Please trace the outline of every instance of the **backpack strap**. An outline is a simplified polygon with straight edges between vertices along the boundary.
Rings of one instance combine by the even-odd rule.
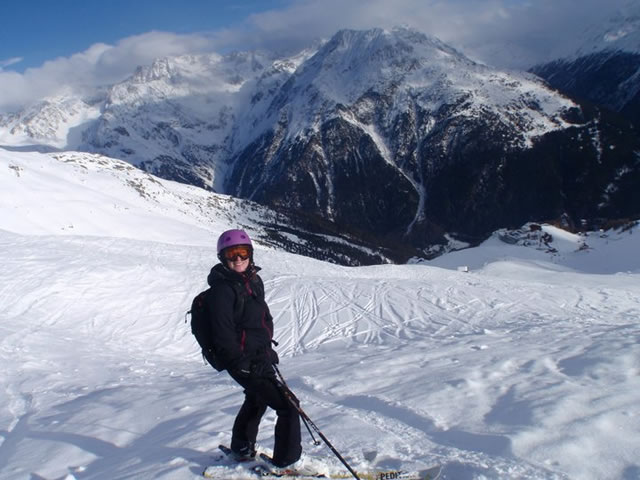
[[[234,293],[235,299],[234,297],[233,314],[234,322],[239,319],[242,315],[244,311],[244,307],[246,298],[248,294],[242,285],[236,282],[222,278],[217,278],[211,288],[214,289],[217,284],[226,284],[231,287]]]
[[[236,282],[229,282],[235,294],[234,307],[234,321],[240,318],[244,311],[245,299],[248,294],[242,286]]]

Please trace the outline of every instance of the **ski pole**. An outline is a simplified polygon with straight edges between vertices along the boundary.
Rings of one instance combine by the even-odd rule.
[[[296,397],[290,389],[276,365],[273,366],[281,382],[285,396],[290,403],[298,412],[303,419],[318,435],[353,476],[356,480],[360,480],[358,475],[325,436],[296,401]]]
[[[317,446],[321,444],[321,442],[316,439],[307,421],[304,417],[301,417],[304,424],[308,432],[311,437],[313,444]]]

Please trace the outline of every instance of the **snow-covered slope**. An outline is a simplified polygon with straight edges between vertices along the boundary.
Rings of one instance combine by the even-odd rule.
[[[560,56],[574,59],[603,51],[621,51],[640,54],[640,5],[634,0],[627,0],[611,17],[602,19],[587,27],[581,35],[574,37],[573,42],[563,46],[566,54]]]
[[[390,261],[382,250],[369,242],[365,244],[337,231],[319,230],[314,226],[248,201],[206,191],[199,188],[157,178],[122,161],[99,155],[80,152],[39,153],[31,152],[10,152],[0,148],[0,178],[3,186],[0,192],[0,205],[3,209],[2,228],[12,231],[40,234],[95,235],[167,242],[210,245],[221,231],[232,225],[243,227],[262,245],[274,246],[321,259],[346,264],[386,263]]]
[[[197,245],[211,245],[217,233],[230,224],[240,225],[255,234],[252,227],[261,218],[269,217],[269,211],[256,205],[182,184],[156,178],[122,161],[99,155],[76,152],[44,154],[39,153],[11,152],[0,150],[0,177],[2,184],[0,203],[2,210],[2,229],[22,233],[42,235],[77,235],[128,238],[142,240]]]
[[[640,400],[640,280],[637,268],[640,232],[636,226],[608,244],[586,240],[593,250],[621,266],[618,271],[564,266],[529,258],[527,246],[506,246],[511,261],[490,261],[483,247],[462,252],[471,266],[475,251],[484,267],[467,273],[422,265],[359,267],[341,267],[259,246],[256,255],[262,271],[280,345],[281,368],[309,415],[355,468],[419,468],[441,463],[444,479],[634,479],[640,474],[640,422],[636,406]],[[220,442],[229,442],[232,422],[242,397],[242,389],[227,377],[204,366],[183,316],[193,295],[205,287],[206,274],[216,259],[212,240],[219,229],[248,217],[223,204],[210,207],[220,213],[204,228],[190,216],[206,218],[212,213],[194,208],[195,194],[181,185],[155,180],[112,160],[66,155],[4,154],[0,162],[0,398],[0,476],[3,480],[42,479],[197,479]],[[305,443],[305,461],[331,472],[345,471],[326,448]],[[266,414],[259,436],[260,449],[269,450],[273,441],[274,413]],[[570,255],[576,239],[547,228],[559,253]],[[238,478],[237,470],[226,469],[226,479]],[[24,182],[25,190],[16,191],[15,181]],[[67,173],[67,189],[59,172]]]
[[[126,160],[160,176],[222,191],[222,179],[228,155],[228,138],[237,124],[236,113],[256,92],[251,89],[256,80],[266,75],[274,81],[282,74],[289,75],[288,67],[278,68],[282,64],[274,54],[248,52],[225,55],[188,55],[157,60],[151,67],[141,68],[129,79],[111,88],[99,121],[85,133],[83,148]]]
[[[100,108],[104,99],[104,92],[97,91],[93,94],[93,98],[84,98],[68,91],[29,106],[23,111],[8,115],[0,115],[0,145],[4,145],[32,150],[40,148],[59,149],[73,149],[82,143],[82,132],[94,121],[100,117]]]
[[[550,225],[528,225],[518,230],[503,230],[495,232],[492,236],[476,248],[462,250],[450,253],[425,263],[429,265],[453,269],[464,267],[474,271],[486,268],[496,270],[498,265],[506,265],[512,262],[532,263],[541,268],[556,272],[575,272],[599,274],[640,273],[640,255],[638,234],[638,222],[634,221],[622,228],[615,230],[574,234]]]
[[[497,114],[504,124],[512,126],[522,137],[523,142],[552,130],[566,126],[561,117],[565,110],[575,106],[571,101],[557,95],[535,79],[515,72],[504,72],[474,63],[461,53],[438,40],[411,29],[396,28],[392,30],[374,29],[364,31],[344,30],[337,33],[297,70],[273,102],[271,114],[279,121],[283,106],[288,117],[288,136],[297,137],[317,131],[322,123],[333,117],[342,117],[362,128],[389,127],[394,119],[411,108],[413,103],[427,114],[434,115],[443,106],[461,103],[463,107],[455,112],[463,117]],[[375,119],[376,101],[385,103],[387,109],[380,126]],[[385,137],[380,130],[381,140],[390,144],[393,140]],[[256,137],[262,132],[258,131],[250,132]],[[383,154],[387,147],[379,146]]]
[[[401,28],[339,31],[324,44],[287,56],[264,52],[188,55],[157,59],[151,66],[140,68],[127,80],[86,96],[61,95],[17,114],[0,118],[0,143],[23,149],[31,142],[64,149],[74,148],[122,159],[158,176],[246,198],[279,210],[293,211],[328,234],[337,228],[364,243],[372,241],[389,249],[387,256],[404,260],[443,241],[448,232],[475,244],[497,229],[532,221],[555,220],[565,212],[577,223],[580,219],[621,218],[637,215],[640,200],[634,187],[640,174],[636,152],[640,147],[633,127],[564,97],[531,74],[505,71],[478,64],[439,40],[412,29]],[[632,71],[613,100],[628,104],[626,94],[636,97]],[[548,192],[541,198],[531,192]]]
[[[98,153],[121,159],[164,177],[220,191],[229,149],[228,140],[233,128],[237,128],[236,111],[241,110],[259,94],[264,95],[283,76],[288,77],[309,52],[304,51],[292,57],[281,59],[277,55],[263,52],[246,52],[224,55],[206,54],[159,58],[151,66],[139,67],[126,81],[80,94],[63,89],[61,93],[11,115],[0,115],[0,145],[11,147],[45,146],[62,150],[80,150]]]

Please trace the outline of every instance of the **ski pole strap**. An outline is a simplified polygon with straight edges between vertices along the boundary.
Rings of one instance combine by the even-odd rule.
[[[286,383],[279,369],[274,364],[274,368],[281,382],[285,396],[292,406],[296,409],[307,426],[307,428],[311,427],[318,435],[341,462],[353,476],[357,480],[361,480],[357,474],[342,456],[329,441],[326,437],[300,406],[295,396]]]
[[[307,418],[301,417],[304,424],[308,432],[311,437],[312,441],[315,446],[317,446],[321,444],[321,442],[316,439],[306,419]]]

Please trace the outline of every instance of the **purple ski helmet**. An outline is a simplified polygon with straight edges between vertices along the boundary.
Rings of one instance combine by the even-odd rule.
[[[232,229],[226,231],[221,234],[218,240],[217,245],[217,250],[218,256],[225,248],[238,245],[248,245],[253,248],[251,240],[248,235],[244,230],[236,229]]]

